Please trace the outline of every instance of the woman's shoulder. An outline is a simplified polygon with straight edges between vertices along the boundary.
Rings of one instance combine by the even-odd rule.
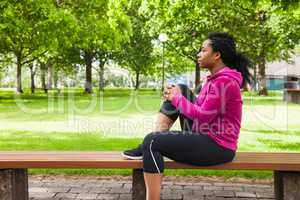
[[[232,86],[240,88],[239,86],[239,82],[233,78],[229,76],[221,76],[219,77],[218,77],[211,81],[213,83],[211,84],[218,85]]]

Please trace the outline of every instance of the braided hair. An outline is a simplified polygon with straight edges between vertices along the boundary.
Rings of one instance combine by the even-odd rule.
[[[244,87],[247,83],[251,83],[252,77],[250,73],[249,72],[248,67],[250,67],[251,63],[249,59],[240,53],[236,51],[236,44],[234,39],[230,34],[226,33],[212,32],[213,33],[209,33],[208,38],[210,40],[210,44],[212,47],[213,51],[218,52],[220,52],[223,63],[227,66],[232,69],[235,69],[242,74],[243,80],[242,86],[240,87]]]

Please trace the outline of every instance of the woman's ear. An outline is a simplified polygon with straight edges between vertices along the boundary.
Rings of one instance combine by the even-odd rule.
[[[217,60],[221,58],[221,54],[218,50],[217,53],[216,51],[214,56],[215,60]]]

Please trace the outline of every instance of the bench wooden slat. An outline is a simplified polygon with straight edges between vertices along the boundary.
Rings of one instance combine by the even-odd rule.
[[[142,160],[124,160],[120,152],[48,152],[14,152],[0,152],[0,185],[2,189],[0,192],[0,199],[19,200],[29,200],[28,189],[28,185],[27,168],[129,168],[133,169],[132,188],[132,199],[137,200],[141,200],[146,198],[146,191],[143,177],[142,164]],[[274,171],[274,191],[276,200],[286,200],[299,199],[300,193],[300,153],[279,153],[257,152],[238,152],[234,160],[231,162],[219,165],[198,167],[179,163],[166,159],[166,168],[175,169],[215,169],[228,170],[232,169],[239,170],[270,170]],[[19,194],[16,196],[6,196],[12,194]]]
[[[60,152],[29,152],[24,151],[20,152],[0,152],[0,168],[4,169],[5,168],[128,168],[135,169],[142,168],[142,161],[138,160],[124,160],[120,152]],[[165,167],[172,169],[223,169],[227,170],[228,169],[263,170],[296,171],[300,171],[300,153],[289,153],[247,152],[238,152],[235,158],[232,162],[219,165],[209,166],[201,166],[201,167],[182,164],[168,159],[165,160]]]

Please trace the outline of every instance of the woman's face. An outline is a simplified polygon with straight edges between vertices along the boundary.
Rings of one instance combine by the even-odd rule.
[[[212,68],[212,67],[216,60],[216,52],[214,52],[210,44],[210,40],[205,40],[202,45],[198,54],[197,55],[197,61],[200,67],[208,68]]]

